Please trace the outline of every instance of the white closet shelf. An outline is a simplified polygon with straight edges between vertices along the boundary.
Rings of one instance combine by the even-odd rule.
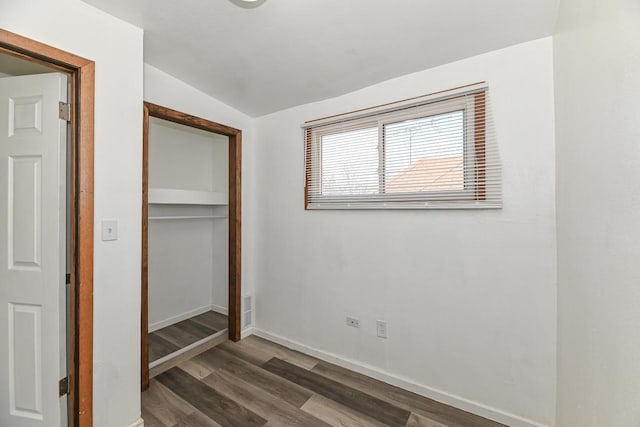
[[[149,188],[149,204],[175,204],[198,205],[228,205],[228,194],[220,192],[213,192],[185,190],[154,188]]]
[[[200,219],[222,219],[229,218],[226,216],[215,216],[209,215],[207,216],[162,216],[150,217],[147,219],[152,220],[179,220]]]

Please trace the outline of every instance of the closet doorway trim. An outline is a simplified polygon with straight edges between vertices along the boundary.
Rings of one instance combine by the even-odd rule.
[[[241,179],[242,131],[234,128],[151,103],[145,101],[143,111],[143,161],[142,192],[142,248],[141,291],[141,386],[143,391],[149,387],[148,321],[148,185],[149,163],[149,117],[153,117],[229,137],[229,186],[228,190],[229,228],[229,276],[228,327],[229,339],[233,341],[239,341],[241,336]]]

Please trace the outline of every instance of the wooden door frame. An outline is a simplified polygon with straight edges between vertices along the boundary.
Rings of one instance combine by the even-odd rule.
[[[228,334],[230,340],[239,341],[241,337],[241,171],[242,131],[228,126],[154,104],[145,102],[143,116],[143,155],[142,198],[142,242],[141,297],[141,386],[143,391],[149,387],[148,323],[148,187],[149,117],[153,117],[229,137],[229,176],[228,199],[229,239],[228,243],[229,251],[229,283],[228,316],[229,321]]]
[[[94,62],[8,31],[0,29],[0,52],[41,64],[69,75],[71,84],[71,144],[70,163],[67,167],[71,173],[70,207],[71,229],[70,313],[69,378],[69,427],[92,427],[93,401],[93,251],[94,247],[93,234],[94,210],[93,184],[94,170],[94,114],[95,68]]]

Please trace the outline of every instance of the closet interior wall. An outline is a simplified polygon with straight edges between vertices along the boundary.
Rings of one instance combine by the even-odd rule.
[[[149,333],[210,310],[228,314],[228,224],[228,157],[229,141],[227,137],[151,117],[149,124],[149,176],[148,269]]]

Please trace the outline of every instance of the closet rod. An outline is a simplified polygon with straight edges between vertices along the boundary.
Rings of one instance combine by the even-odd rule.
[[[156,217],[148,217],[149,220],[177,220],[198,219],[218,219],[229,218],[226,216],[160,216]]]

